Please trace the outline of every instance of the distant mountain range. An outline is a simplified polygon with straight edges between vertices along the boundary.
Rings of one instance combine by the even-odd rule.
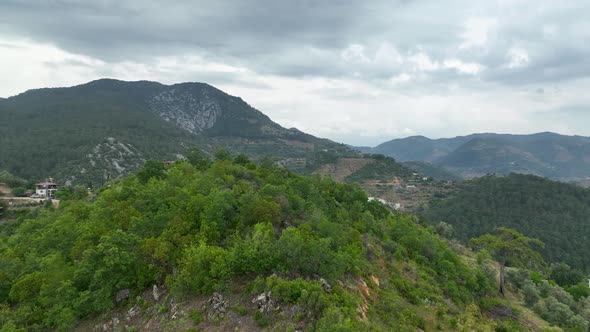
[[[359,148],[363,151],[383,154],[394,158],[399,161],[424,161],[436,166],[442,167],[454,173],[467,178],[476,177],[491,173],[507,174],[511,172],[532,174],[567,181],[578,181],[590,177],[590,137],[566,136],[548,132],[529,135],[517,135],[484,133],[452,138],[432,139],[422,136],[416,136],[388,141],[373,148]]]
[[[357,152],[344,145],[309,135],[293,128],[285,129],[238,97],[231,96],[209,85],[201,83],[187,83],[168,85],[148,81],[128,82],[109,79],[102,79],[81,85],[67,88],[52,88],[32,90],[0,101],[0,168],[24,178],[41,178],[52,176],[64,182],[83,183],[98,183],[136,170],[146,159],[177,160],[189,147],[197,145],[209,153],[222,146],[237,152],[244,152],[253,157],[271,156],[290,168],[311,169],[318,153],[329,153],[333,155],[357,156]]]
[[[130,82],[108,79],[102,79],[74,87],[35,89],[0,101],[0,168],[25,179],[40,179],[51,176],[63,183],[97,184],[136,170],[148,159],[173,160],[181,158],[188,148],[195,145],[210,153],[223,146],[236,153],[242,152],[257,160],[269,156],[287,168],[304,174],[319,173],[349,179],[392,180],[391,176],[405,177],[410,169],[439,180],[454,180],[484,175],[488,173],[529,173],[561,180],[582,182],[590,176],[590,138],[546,133],[527,135],[476,134],[448,139],[431,139],[421,136],[393,140],[372,148],[360,148],[361,151],[393,157],[404,166],[389,161],[386,167],[398,170],[368,171],[381,163],[373,164],[349,146],[313,136],[293,128],[284,128],[242,100],[205,83],[184,83],[169,85],[146,81]]]

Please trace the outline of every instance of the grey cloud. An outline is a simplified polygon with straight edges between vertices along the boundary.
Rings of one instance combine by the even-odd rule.
[[[500,82],[504,84],[516,85],[531,84],[547,82],[558,82],[582,78],[590,76],[590,59],[587,54],[590,54],[590,48],[586,51],[579,49],[570,49],[563,48],[554,50],[547,50],[545,54],[532,54],[530,63],[520,68],[511,68],[501,67],[489,72],[486,77],[491,80]]]
[[[284,121],[295,121],[293,114],[311,107],[313,102],[330,104],[341,102],[342,113],[352,114],[366,105],[376,105],[362,121],[375,117],[403,119],[407,116],[407,104],[415,111],[432,110],[422,118],[390,132],[382,128],[384,135],[404,135],[406,129],[435,136],[456,130],[454,123],[464,118],[474,121],[488,110],[502,109],[509,120],[496,122],[502,127],[522,118],[523,128],[528,124],[530,111],[536,107],[546,107],[540,102],[546,98],[557,105],[578,102],[584,105],[585,94],[570,91],[586,91],[590,74],[590,26],[587,16],[590,8],[589,1],[517,0],[471,1],[380,0],[368,1],[333,0],[218,0],[172,1],[142,0],[1,0],[0,5],[0,48],[13,52],[11,38],[53,45],[65,51],[86,57],[71,56],[61,61],[51,58],[42,63],[56,72],[61,68],[75,69],[64,73],[64,80],[81,79],[76,71],[91,75],[136,79],[162,80],[167,83],[182,81],[201,81],[230,88],[270,107],[266,110],[285,109]],[[441,124],[449,113],[438,100],[444,99],[449,110],[473,110],[475,116],[461,116]],[[559,118],[557,109],[552,115],[538,115],[540,129],[547,129]],[[465,121],[465,133],[473,129],[490,130],[487,120],[475,124]],[[586,119],[585,113],[576,115],[564,108],[564,120],[581,124],[574,118]],[[286,102],[290,94],[297,95],[308,86],[313,87],[304,98]],[[172,66],[168,68],[159,63],[162,57],[171,57]],[[458,69],[462,65],[480,66],[481,70]],[[485,34],[477,20],[487,22],[489,30]],[[275,88],[280,96],[258,92]],[[389,105],[394,105],[401,110],[392,115]],[[193,57],[201,62],[194,66],[189,65]],[[467,31],[469,19],[473,19],[471,31]],[[388,126],[377,120],[373,126]],[[335,132],[322,122],[328,133]],[[453,66],[444,65],[448,61],[455,61]],[[330,87],[331,80],[341,83]],[[544,94],[534,92],[543,88]],[[521,95],[513,91],[527,91]]]
[[[406,30],[416,18],[415,13],[405,13],[404,9],[413,6],[413,2],[378,1],[372,2],[348,1],[302,1],[246,0],[237,2],[221,1],[182,1],[164,5],[158,1],[102,1],[98,2],[76,1],[8,1],[0,3],[0,32],[29,37],[37,41],[53,43],[71,52],[88,55],[107,61],[144,60],[152,56],[195,52],[209,58],[245,66],[260,72],[292,76],[317,75],[337,76],[346,74],[352,70],[340,63],[340,51],[352,43],[376,44],[391,38],[403,47],[413,47],[418,42],[445,38],[429,36],[433,33],[427,28],[414,27],[410,37]],[[320,58],[310,49],[317,49],[331,56]]]
[[[326,1],[301,0],[289,1],[264,0],[220,1],[184,1],[164,2],[153,0],[108,0],[91,2],[78,0],[5,0],[0,5],[0,32],[55,44],[71,52],[90,56],[109,62],[146,61],[155,56],[181,54],[198,54],[206,59],[246,67],[259,73],[295,77],[307,76],[346,77],[374,80],[388,79],[404,71],[404,67],[392,68],[380,63],[346,63],[341,57],[342,51],[352,44],[364,45],[369,60],[383,43],[390,43],[404,56],[423,52],[439,63],[450,57],[478,63],[489,69],[483,79],[502,84],[526,84],[567,79],[572,77],[588,75],[588,48],[581,38],[588,37],[585,15],[590,9],[590,4],[579,2],[573,6],[541,1],[535,5],[542,9],[526,11],[531,4],[516,0],[514,6],[500,6],[493,2],[478,3],[467,6],[463,1],[453,0],[442,2],[380,0],[367,2],[338,0]],[[490,33],[487,47],[458,50],[468,17],[486,17],[497,21],[496,29]],[[530,52],[531,62],[524,68],[507,68],[506,52],[512,47],[521,47]],[[434,81],[442,79],[470,85],[470,78],[453,71],[433,72]],[[555,37],[544,26],[555,27]]]

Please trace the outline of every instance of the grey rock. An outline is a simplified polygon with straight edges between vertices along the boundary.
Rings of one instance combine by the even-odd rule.
[[[174,124],[178,127],[192,134],[199,134],[204,130],[213,127],[217,119],[221,114],[221,108],[217,101],[205,89],[197,99],[191,91],[183,91],[180,89],[172,89],[163,92],[153,97],[149,102],[150,109],[164,120]]]
[[[160,298],[160,291],[158,287],[154,283],[152,290],[152,294],[154,301],[158,302]]]
[[[218,319],[224,317],[228,307],[228,301],[224,300],[223,296],[219,293],[216,292],[207,302],[208,308],[208,319]]]
[[[121,302],[122,300],[127,299],[129,298],[130,294],[130,289],[125,289],[116,293],[115,299],[117,304]]]
[[[129,321],[134,318],[139,314],[141,308],[137,305],[134,305],[133,307],[129,309],[126,316],[126,320]]]
[[[264,292],[257,296],[252,300],[252,303],[256,304],[258,308],[258,310],[262,313],[269,313],[274,310],[278,310],[279,308],[271,297],[271,291],[267,291],[269,292]]]
[[[320,277],[319,281],[322,287],[325,292],[330,293],[332,288],[331,286],[325,279],[321,278]]]

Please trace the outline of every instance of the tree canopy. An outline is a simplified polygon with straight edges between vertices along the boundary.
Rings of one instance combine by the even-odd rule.
[[[536,249],[542,249],[544,244],[537,239],[529,238],[514,230],[503,227],[498,227],[493,234],[486,234],[471,240],[471,244],[476,247],[485,249],[493,255],[501,265],[500,278],[500,293],[504,294],[505,266],[520,267],[539,267],[544,263],[540,254]]]
[[[590,273],[590,257],[587,253],[588,241],[590,234],[590,190],[570,184],[552,181],[532,175],[511,174],[507,176],[488,176],[460,183],[447,197],[434,199],[423,214],[436,225],[442,220],[453,226],[455,236],[463,241],[491,232],[498,227],[512,228],[527,236],[541,240],[545,245],[541,252],[545,260],[551,263],[563,262],[575,269]]]
[[[158,162],[149,162],[136,175],[108,183],[96,196],[74,195],[64,196],[59,208],[37,210],[8,226],[0,226],[0,326],[33,330],[55,329],[69,330],[82,319],[108,311],[118,305],[114,296],[122,290],[130,289],[130,300],[154,284],[163,285],[180,298],[233,289],[235,281],[247,282],[253,295],[269,290],[279,302],[302,308],[301,323],[317,331],[400,330],[431,329],[437,324],[451,329],[465,319],[461,311],[447,314],[451,308],[463,308],[492,295],[492,282],[480,266],[467,266],[432,229],[417,225],[415,216],[400,214],[394,215],[381,203],[368,200],[366,194],[356,186],[317,177],[303,177],[269,164],[255,165],[242,158],[229,159],[221,158],[203,168],[200,163],[178,162],[164,169]],[[441,312],[435,323],[422,318],[425,307]],[[366,281],[375,295],[369,296],[358,289]],[[332,286],[329,293],[323,289],[320,277]],[[481,324],[497,324],[481,320]]]

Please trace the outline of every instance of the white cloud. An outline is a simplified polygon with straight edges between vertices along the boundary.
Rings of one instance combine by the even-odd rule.
[[[365,55],[365,46],[358,44],[350,44],[346,49],[342,51],[341,56],[345,61],[355,64],[366,64],[370,62],[369,58]]]
[[[395,46],[387,42],[382,42],[379,46],[375,54],[374,63],[379,65],[386,66],[392,66],[396,67],[402,64],[404,60],[403,57]]]
[[[62,86],[83,83],[94,72],[95,68],[105,66],[104,62],[87,56],[69,53],[51,45],[34,43],[25,39],[16,39],[0,38],[0,82],[1,94],[8,97],[32,88]]]
[[[440,69],[440,64],[436,61],[432,60],[429,55],[423,52],[420,52],[409,56],[408,55],[407,59],[412,65],[412,70],[417,71],[432,71]]]
[[[508,67],[511,68],[525,67],[530,61],[529,55],[527,51],[521,48],[515,47],[508,50],[507,55],[508,61],[509,59]]]
[[[497,20],[492,18],[478,17],[470,17],[463,23],[464,30],[462,34],[461,33],[462,42],[459,47],[459,49],[469,49],[477,47],[483,47],[487,45],[489,41],[490,35],[493,30],[497,24]]]
[[[474,75],[478,73],[485,68],[481,64],[475,63],[467,63],[455,58],[450,59],[446,59],[443,63],[444,67],[454,69],[461,73]]]
[[[395,76],[390,80],[392,84],[396,85],[397,84],[407,82],[411,79],[411,76],[406,73],[402,73],[400,74]]]

